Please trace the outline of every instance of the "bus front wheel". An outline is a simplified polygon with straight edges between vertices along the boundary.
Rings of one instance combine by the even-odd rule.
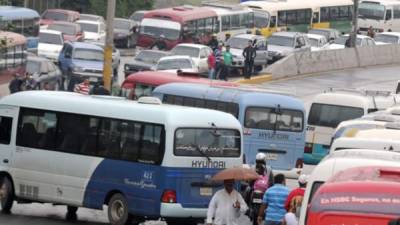
[[[4,176],[1,178],[0,179],[0,194],[1,212],[9,214],[12,207],[14,199],[14,192],[11,180],[8,177]]]
[[[131,216],[129,215],[128,204],[126,199],[122,194],[118,193],[115,193],[111,198],[108,204],[108,217],[111,225],[122,225],[129,224],[131,220]]]

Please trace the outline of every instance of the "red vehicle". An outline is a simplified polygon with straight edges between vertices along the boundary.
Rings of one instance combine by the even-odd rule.
[[[26,42],[27,44],[26,38],[22,35],[16,33],[8,32],[4,32],[0,31],[0,40],[2,40],[0,44],[0,83],[4,83],[9,81],[12,79],[12,75],[17,74],[23,75],[25,73],[26,55],[25,56],[26,48]]]
[[[40,21],[40,26],[47,26],[55,21],[59,21],[74,22],[79,19],[80,13],[76,11],[60,9],[47,9],[42,15]]]
[[[144,48],[150,48],[157,44],[157,43],[164,46],[164,50],[168,50],[180,43],[200,43],[204,44],[209,41],[213,32],[218,32],[218,22],[217,15],[213,10],[200,7],[172,7],[174,8],[169,8],[153,10],[146,13],[140,25],[139,34],[137,45]]]
[[[84,33],[83,33],[81,28],[79,24],[75,23],[68,22],[62,21],[56,21],[49,25],[47,29],[52,30],[56,30],[61,32],[63,36],[64,41],[83,41],[84,37]]]
[[[190,83],[213,84],[222,86],[237,87],[240,85],[239,84],[225,81],[214,80],[210,80],[205,78],[201,78],[199,75],[187,73],[174,74],[174,73],[154,71],[144,71],[132,74],[125,79],[121,86],[121,95],[130,99],[136,99],[142,96],[150,96],[153,90],[158,86],[163,84],[172,83]]]
[[[306,220],[306,225],[330,225],[334,224],[357,225],[387,225],[389,220],[400,217],[400,167],[357,167],[339,172],[319,188],[315,194],[310,204]]]

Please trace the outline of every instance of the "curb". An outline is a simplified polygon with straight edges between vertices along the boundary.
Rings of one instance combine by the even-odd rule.
[[[265,82],[270,81],[273,79],[272,74],[263,74],[250,78],[252,79],[242,79],[234,81],[235,83],[246,84],[257,84]]]

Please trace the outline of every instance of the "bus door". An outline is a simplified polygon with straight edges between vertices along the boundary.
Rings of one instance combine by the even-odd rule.
[[[0,167],[2,171],[7,171],[12,165],[12,161],[13,153],[15,149],[15,133],[16,133],[18,109],[14,107],[10,106],[0,106]]]

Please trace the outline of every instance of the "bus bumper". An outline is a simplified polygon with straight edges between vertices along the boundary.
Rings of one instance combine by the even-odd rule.
[[[302,168],[294,168],[290,170],[273,170],[273,174],[275,175],[277,174],[281,174],[285,175],[286,178],[297,179],[300,175],[302,172]]]
[[[206,218],[207,212],[207,208],[183,208],[181,204],[177,203],[161,203],[160,212],[161,217],[183,218]]]

